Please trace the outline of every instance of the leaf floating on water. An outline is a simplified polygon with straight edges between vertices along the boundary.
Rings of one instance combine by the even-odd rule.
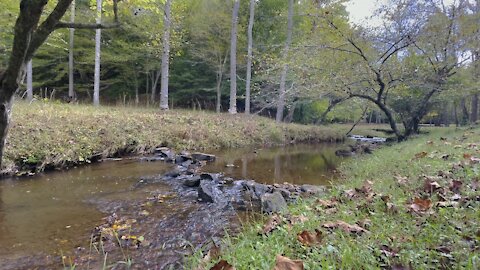
[[[275,265],[273,269],[274,270],[303,270],[304,268],[303,261],[299,260],[292,260],[286,257],[279,255],[277,255]]]
[[[297,238],[299,242],[306,246],[313,246],[317,245],[321,243],[324,237],[322,232],[317,229],[315,229],[315,232],[305,231],[303,231],[297,235]]]
[[[211,268],[209,269],[212,270],[235,270],[235,268],[226,261],[225,260],[221,260]]]

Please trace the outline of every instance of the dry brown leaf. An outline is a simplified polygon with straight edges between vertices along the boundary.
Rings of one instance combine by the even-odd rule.
[[[315,229],[315,232],[305,231],[303,231],[297,235],[297,238],[299,242],[306,246],[313,246],[317,245],[321,243],[324,237],[323,238],[323,233],[317,229]]]
[[[473,156],[472,155],[468,153],[464,153],[463,156],[464,159],[469,159]]]
[[[303,261],[299,260],[292,260],[286,257],[279,255],[277,255],[275,265],[273,269],[274,270],[304,270],[304,268]]]
[[[262,230],[263,235],[264,234],[267,234],[271,232],[277,228],[283,221],[282,217],[281,217],[277,214],[272,215],[265,224]]]
[[[433,145],[433,141],[427,141],[426,144],[429,145]]]
[[[209,269],[212,270],[235,270],[235,268],[226,261],[225,260],[221,260],[211,268]]]
[[[341,221],[337,220],[336,222],[332,222],[323,224],[323,227],[329,229],[334,229],[339,228],[348,233],[356,233],[360,234],[363,233],[368,232],[367,230],[355,224],[353,225],[351,225],[343,221]]]
[[[336,206],[337,204],[336,200],[335,199],[329,200],[317,199],[316,202],[317,203],[321,205],[322,207],[327,208],[332,208]]]
[[[416,154],[415,153],[415,158],[413,159],[420,159],[426,157],[428,153],[424,151],[420,152]]]
[[[452,180],[452,181],[449,186],[449,188],[452,192],[457,193],[458,193],[463,185],[463,182],[459,180]]]
[[[401,185],[405,185],[408,183],[408,179],[409,178],[405,177],[399,175],[395,175],[394,177],[398,184]]]
[[[350,199],[355,197],[357,194],[357,192],[353,189],[348,189],[350,190],[345,190],[344,192],[349,199],[350,197]]]
[[[392,214],[396,214],[398,213],[398,209],[395,204],[388,202],[386,202],[386,212]]]
[[[431,177],[425,176],[424,187],[423,186],[424,191],[431,193],[435,192],[436,191],[441,188],[441,186],[438,182],[433,180]]]
[[[303,215],[299,215],[297,216],[293,216],[287,220],[291,226],[292,225],[304,223],[307,221],[308,221],[308,217],[307,217]]]
[[[415,198],[414,201],[415,202],[408,207],[415,212],[422,212],[426,211],[431,208],[432,203],[430,199],[427,199]]]

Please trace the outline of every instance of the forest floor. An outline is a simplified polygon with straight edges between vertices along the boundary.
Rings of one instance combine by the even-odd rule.
[[[92,162],[102,158],[146,154],[150,153],[159,146],[164,146],[179,150],[202,150],[251,146],[277,145],[304,142],[329,142],[342,141],[350,125],[311,126],[292,124],[278,125],[269,118],[254,116],[219,114],[201,111],[173,110],[165,112],[154,108],[114,107],[95,107],[84,105],[61,104],[50,102],[37,101],[30,104],[19,102],[14,103],[12,120],[5,150],[3,175],[23,175],[45,170],[61,169]]]
[[[341,180],[325,194],[313,199],[300,199],[297,203],[290,205],[287,213],[271,216],[246,225],[242,233],[224,238],[220,249],[210,250],[207,255],[199,253],[191,259],[192,269],[209,269],[214,265],[227,267],[231,265],[237,269],[410,269],[480,269],[480,143],[480,129],[463,129],[443,128],[404,142],[376,150],[372,155],[366,155],[351,159],[339,168],[343,175]]]

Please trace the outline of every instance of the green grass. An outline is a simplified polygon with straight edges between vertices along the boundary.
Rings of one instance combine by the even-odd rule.
[[[60,104],[48,102],[38,101],[31,104],[20,102],[14,104],[12,120],[6,146],[3,173],[7,174],[32,170],[40,171],[46,168],[62,168],[82,163],[88,163],[92,156],[99,154],[103,157],[130,154],[140,154],[147,153],[159,146],[165,146],[180,150],[205,150],[217,148],[228,148],[258,145],[272,145],[296,142],[317,142],[342,140],[347,127],[318,127],[290,124],[277,125],[272,120],[262,117],[254,116],[219,114],[201,111],[174,110],[166,112],[154,109],[127,107],[95,107],[83,105]]]
[[[235,236],[229,236],[224,239],[220,258],[209,263],[207,269],[220,259],[226,260],[238,269],[273,269],[276,254],[282,254],[292,259],[299,259],[303,261],[306,269],[480,269],[480,192],[478,181],[480,173],[480,160],[475,159],[480,156],[480,129],[463,130],[445,129],[434,129],[430,134],[421,136],[399,144],[377,150],[373,154],[350,160],[339,169],[344,173],[339,183],[333,186],[329,193],[321,196],[322,200],[337,200],[337,205],[330,210],[320,204],[316,198],[301,200],[297,203],[289,206],[289,215],[283,216],[287,221],[293,216],[304,215],[309,220],[292,225],[283,224],[267,235],[259,234],[267,218],[245,226],[243,232]],[[304,230],[320,229],[325,237],[318,246],[311,247],[303,246],[297,239],[297,234]],[[321,225],[339,220],[352,224],[361,224],[370,232],[361,234],[346,232],[340,229],[326,229]],[[452,207],[442,207],[436,204],[441,201],[439,193],[451,203],[454,193],[448,188],[454,179],[463,183],[459,194],[461,198],[459,204]],[[431,199],[432,203],[429,209],[418,213],[412,212],[409,208],[415,198]],[[424,190],[424,176],[437,176],[444,175],[433,179],[440,185],[440,189],[431,194]],[[355,198],[350,198],[345,191],[356,188],[360,189],[365,185],[365,181],[371,181],[372,190],[363,195],[357,191]],[[204,254],[198,253],[189,260],[192,268],[200,262]],[[389,196],[389,209],[381,196]],[[360,222],[367,219],[371,225],[367,226]],[[369,199],[365,198],[369,195],[373,196]]]

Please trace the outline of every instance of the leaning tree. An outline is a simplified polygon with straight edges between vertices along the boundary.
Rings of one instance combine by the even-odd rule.
[[[59,0],[52,11],[41,22],[41,17],[48,0],[21,0],[19,14],[14,27],[14,38],[7,66],[4,70],[0,70],[0,168],[3,157],[5,143],[11,115],[12,104],[14,95],[18,88],[27,62],[31,59],[40,46],[45,42],[51,33],[57,29],[64,28],[97,29],[118,27],[119,23],[117,13],[117,0],[113,0],[114,23],[108,24],[94,24],[65,22],[61,21],[66,12],[73,0]]]

